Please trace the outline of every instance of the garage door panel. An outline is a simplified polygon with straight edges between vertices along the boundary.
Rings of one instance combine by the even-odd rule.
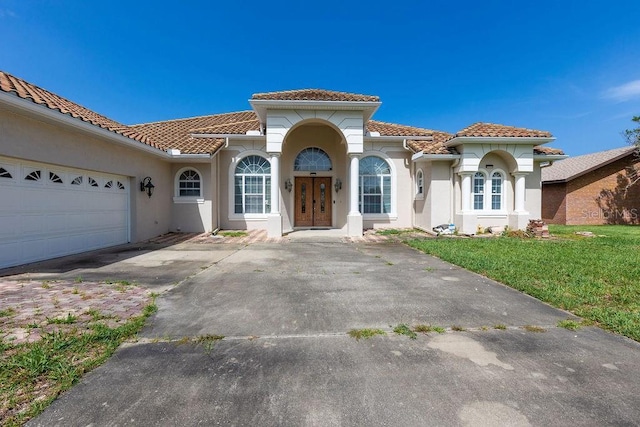
[[[102,174],[74,169],[64,170],[58,167],[29,162],[9,164],[14,160],[0,158],[0,163],[7,164],[16,171],[22,171],[11,179],[0,178],[0,268],[126,243],[129,238],[129,193],[127,177]],[[27,172],[40,170],[40,181],[29,181],[23,179]],[[50,179],[50,170],[60,177],[64,183],[56,183]],[[89,175],[101,183],[99,187],[89,186]],[[125,190],[118,187],[117,181],[126,183]],[[105,188],[104,184],[112,180],[112,188]],[[73,178],[83,177],[73,185]]]

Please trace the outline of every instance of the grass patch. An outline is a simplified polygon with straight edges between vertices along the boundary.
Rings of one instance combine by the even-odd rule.
[[[10,317],[14,316],[17,312],[16,311],[13,307],[8,307],[8,308],[1,310],[0,311],[0,317]]]
[[[2,344],[0,356],[0,419],[3,425],[12,426],[22,425],[40,413],[61,393],[69,388],[79,380],[83,374],[102,364],[118,347],[122,342],[132,337],[141,330],[149,314],[155,312],[155,304],[145,307],[144,313],[117,327],[111,328],[101,324],[95,324],[88,332],[82,333],[76,330],[68,331],[59,331],[45,334],[39,342],[16,345]],[[74,316],[69,315],[62,321],[65,323]]]
[[[505,330],[507,329],[506,325],[502,324],[497,324],[493,326],[494,329],[499,330]]]
[[[78,320],[77,316],[75,316],[70,313],[68,313],[66,317],[58,318],[47,318],[47,323],[50,324],[71,324],[76,323],[77,319]]]
[[[399,235],[407,232],[406,230],[392,229],[382,229],[377,231],[376,230],[376,234],[385,236],[394,235]]]
[[[417,335],[408,325],[403,323],[398,325],[393,328],[393,332],[399,335],[404,335],[408,337],[413,340],[417,339]]]
[[[538,333],[542,333],[546,332],[546,329],[543,328],[538,326],[530,325],[526,325],[521,328],[528,332]]]
[[[558,321],[557,326],[563,328],[574,331],[579,329],[582,325],[578,322],[574,320],[568,319],[564,320]]]
[[[222,231],[217,234],[224,237],[244,237],[249,235],[246,231]]]
[[[365,329],[353,329],[348,332],[348,335],[354,338],[358,341],[361,339],[368,339],[378,335],[386,336],[386,332],[380,329],[363,328]]]
[[[640,227],[628,226],[565,226],[549,225],[550,231],[556,239],[525,239],[506,237],[487,239],[415,239],[407,242],[410,246],[503,283],[562,309],[569,311],[606,329],[640,341],[640,272],[636,255],[640,249]],[[587,237],[576,235],[576,231],[591,231],[599,237]]]

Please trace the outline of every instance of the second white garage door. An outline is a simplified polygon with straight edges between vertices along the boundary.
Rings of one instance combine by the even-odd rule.
[[[0,268],[11,266],[127,243],[129,239],[129,181],[127,177],[59,167],[45,164],[14,160],[0,157]]]

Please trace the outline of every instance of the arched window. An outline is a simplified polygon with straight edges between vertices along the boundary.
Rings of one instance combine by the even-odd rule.
[[[198,171],[194,169],[187,169],[180,172],[178,177],[177,184],[177,196],[182,197],[202,197],[202,184],[200,175]]]
[[[416,174],[416,195],[419,196],[423,196],[424,192],[424,177],[423,170],[419,169]]]
[[[483,172],[476,172],[474,176],[473,183],[473,206],[474,210],[484,210],[484,202],[485,182],[486,178]]]
[[[503,175],[499,172],[494,172],[491,176],[491,210],[502,210],[502,205],[503,183]]]
[[[376,156],[369,156],[361,159],[359,167],[360,182],[359,183],[359,201],[361,214],[372,214],[391,213],[391,170],[387,162],[381,158]]]
[[[332,164],[330,158],[321,148],[311,147],[303,150],[299,153],[294,162],[294,171],[332,171]]]
[[[250,155],[240,160],[236,168],[234,176],[234,212],[237,214],[265,214],[270,212],[271,165],[269,161],[262,157],[257,155]]]

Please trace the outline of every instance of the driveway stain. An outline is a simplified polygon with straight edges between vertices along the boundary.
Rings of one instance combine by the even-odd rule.
[[[458,357],[465,358],[480,366],[486,366],[492,364],[507,370],[514,370],[513,366],[509,364],[501,362],[497,357],[496,353],[488,351],[479,343],[471,338],[459,335],[449,334],[435,336],[428,344],[428,347],[452,354]]]
[[[521,427],[532,426],[527,418],[517,410],[513,408],[498,402],[488,401],[480,401],[463,406],[459,413],[459,418],[464,426],[472,426],[476,427],[487,426],[502,426]]]

